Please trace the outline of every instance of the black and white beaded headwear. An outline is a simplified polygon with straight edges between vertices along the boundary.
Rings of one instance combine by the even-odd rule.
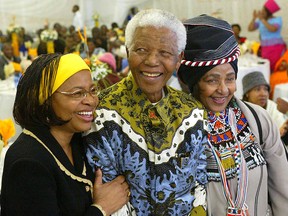
[[[240,54],[240,50],[232,29],[230,24],[228,22],[206,15],[202,15],[185,21],[183,23],[187,31],[187,43],[184,52],[184,58],[181,62],[181,65],[178,71],[179,79],[189,86],[190,92],[193,87],[200,79],[203,75],[214,67],[221,64],[230,63],[236,74],[238,73],[237,60]]]

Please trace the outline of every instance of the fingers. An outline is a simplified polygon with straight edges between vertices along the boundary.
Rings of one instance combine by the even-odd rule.
[[[119,176],[113,180],[114,182],[114,183],[118,184],[120,183],[122,189],[127,192],[127,197],[130,197],[131,193],[129,189],[129,186],[127,182],[126,181],[124,176]]]
[[[97,169],[96,170],[95,175],[95,179],[94,183],[95,185],[99,185],[103,184],[102,177],[102,172],[100,168],[99,168]]]
[[[125,183],[126,183],[125,177],[122,175],[118,176],[112,181],[114,181],[122,184]]]

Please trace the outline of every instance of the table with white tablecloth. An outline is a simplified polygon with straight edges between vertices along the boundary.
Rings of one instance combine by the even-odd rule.
[[[20,126],[15,123],[13,116],[13,107],[16,94],[16,90],[13,77],[12,77],[7,80],[1,80],[0,83],[0,118],[1,120],[6,119],[12,119],[14,123],[16,131],[15,134],[9,141],[13,142],[18,137],[22,130]]]
[[[279,84],[275,85],[273,97],[273,100],[276,101],[279,97],[287,100],[288,102],[288,83],[282,83],[284,84]]]
[[[242,99],[243,95],[243,89],[242,80],[244,76],[252,72],[257,71],[262,72],[268,84],[269,82],[270,84],[270,64],[268,60],[264,59],[258,57],[253,55],[249,55],[245,54],[244,56],[240,56],[238,62],[238,71],[236,83],[237,87],[237,91],[235,92],[235,96],[241,99]]]

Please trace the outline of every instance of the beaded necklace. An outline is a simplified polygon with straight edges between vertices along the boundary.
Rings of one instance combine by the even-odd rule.
[[[237,136],[237,128],[236,117],[232,108],[230,108],[223,112],[223,116],[219,115],[218,113],[214,115],[217,119],[224,123],[228,117],[228,122],[231,127],[232,134],[235,140],[235,147],[234,145],[235,150],[233,154],[235,161],[235,165],[237,169],[237,195],[235,200],[233,200],[229,187],[224,166],[223,168],[222,162],[219,156],[219,152],[214,148],[209,139],[208,140],[208,144],[211,149],[217,163],[218,169],[220,174],[221,182],[222,183],[224,196],[225,196],[228,203],[227,216],[245,216],[249,215],[248,211],[248,207],[245,202],[246,200],[248,184],[248,170],[246,162],[242,152],[243,144],[238,141]],[[213,117],[211,120],[213,121]]]

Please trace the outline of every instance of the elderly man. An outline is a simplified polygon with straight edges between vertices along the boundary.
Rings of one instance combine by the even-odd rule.
[[[204,215],[206,209],[204,186],[206,179],[205,171],[206,163],[204,152],[204,146],[206,142],[203,119],[206,114],[202,106],[195,100],[185,93],[165,85],[174,72],[179,68],[186,43],[186,32],[182,23],[173,15],[165,11],[154,9],[139,11],[130,21],[127,26],[125,35],[128,60],[131,74],[116,84],[101,92],[99,99],[100,103],[96,112],[95,128],[86,135],[88,146],[87,155],[89,162],[93,167],[102,168],[104,181],[110,181],[120,174],[124,174],[130,187],[131,195],[130,201],[137,215]]]

